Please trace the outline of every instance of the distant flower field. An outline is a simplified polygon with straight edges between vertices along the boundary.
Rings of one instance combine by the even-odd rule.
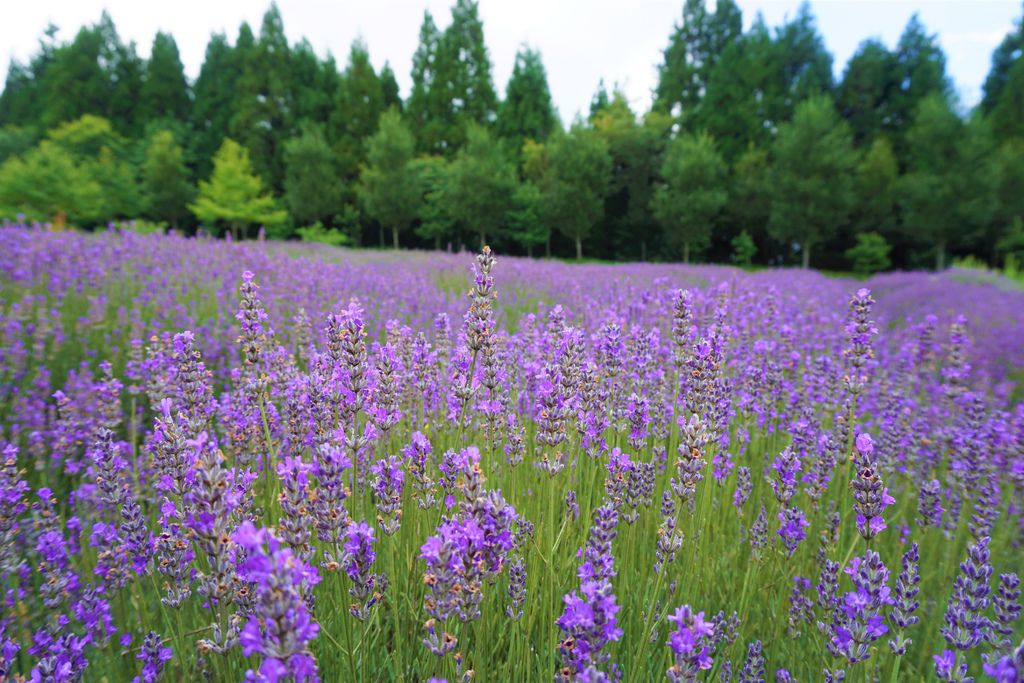
[[[157,235],[57,232],[6,224],[0,231],[0,572],[6,592],[0,624],[0,681],[429,681],[817,681],[1024,680],[1019,576],[1024,558],[1024,292],[946,274],[889,274],[862,283],[789,270],[748,273],[730,268],[668,265],[569,265],[481,254],[360,252],[315,245],[199,240]]]

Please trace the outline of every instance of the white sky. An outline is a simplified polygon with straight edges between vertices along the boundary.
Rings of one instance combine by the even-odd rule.
[[[600,80],[623,87],[635,109],[648,109],[657,67],[675,22],[680,19],[683,0],[480,0],[480,8],[499,95],[503,92],[519,45],[525,42],[541,51],[555,102],[564,121],[585,110]],[[814,0],[811,5],[839,76],[860,41],[877,36],[893,47],[910,15],[917,10],[928,31],[936,33],[947,55],[948,70],[965,106],[977,103],[992,51],[1022,13],[1021,0]],[[167,3],[150,0],[0,0],[0,68],[5,74],[10,57],[25,61],[36,49],[38,37],[51,19],[60,29],[59,38],[70,39],[79,26],[96,21],[104,7],[111,13],[122,39],[136,41],[141,56],[148,56],[153,35],[159,28],[175,35],[188,76],[196,77],[210,33],[224,29],[233,42],[240,21],[248,20],[256,32],[269,0],[176,0]],[[330,50],[343,68],[351,41],[361,34],[368,44],[372,61],[379,68],[388,59],[396,73],[404,97],[409,92],[411,63],[424,10],[429,8],[441,29],[449,23],[452,0],[278,0],[290,42],[306,36],[321,56]],[[747,28],[759,10],[772,27],[795,14],[800,0],[738,0]]]

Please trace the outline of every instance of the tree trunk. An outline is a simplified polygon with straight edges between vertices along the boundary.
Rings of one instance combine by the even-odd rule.
[[[575,241],[576,247],[576,257],[577,261],[582,260],[582,244],[581,237],[577,236]]]
[[[232,240],[237,242],[240,238],[240,227],[237,222],[233,222],[231,225]]]
[[[486,245],[486,235],[484,231],[480,231],[480,249],[483,250],[483,249]]]
[[[548,259],[552,258],[551,257],[551,242],[550,237],[549,237],[546,242],[545,247],[545,257]]]
[[[435,251],[440,251],[441,249],[441,240],[440,235],[435,235],[434,240],[434,247]]]
[[[690,249],[690,245],[688,241],[685,241],[683,245],[683,256],[684,264],[689,264]]]
[[[810,244],[805,244],[801,246],[802,258],[802,269],[809,269],[810,251]]]
[[[378,225],[379,231],[379,245],[382,250],[385,246],[385,241],[384,230],[383,225],[379,223]]]
[[[644,263],[647,259],[646,241],[641,240],[641,256],[640,260]]]
[[[527,254],[528,258],[533,258],[533,246],[534,245],[531,244],[527,245]]]
[[[393,246],[395,250],[399,250],[399,232],[397,226],[392,226]]]
[[[944,241],[939,241],[936,247],[936,271],[941,271],[945,269],[945,256],[946,246]]]

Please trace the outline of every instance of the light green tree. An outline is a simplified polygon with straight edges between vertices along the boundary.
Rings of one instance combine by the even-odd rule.
[[[548,165],[542,187],[546,195],[546,212],[550,225],[556,226],[565,236],[575,242],[577,259],[582,259],[583,241],[589,237],[594,225],[604,216],[604,200],[611,186],[612,162],[606,141],[590,130],[577,123],[566,133],[556,133],[545,146],[545,154]]]
[[[98,219],[103,207],[103,188],[87,169],[76,161],[74,157],[52,141],[45,140],[23,155],[10,158],[0,168],[0,212],[7,214],[23,213],[31,219],[52,219],[63,213],[72,221],[89,221]]]
[[[190,181],[182,149],[177,143],[172,132],[165,130],[154,132],[146,145],[145,158],[142,167],[142,177],[144,200],[147,215],[152,219],[158,221],[168,221],[172,227],[177,228],[181,220],[188,216],[188,204],[195,196],[195,188]]]
[[[774,192],[771,204],[769,230],[774,238],[786,243],[799,243],[803,268],[809,267],[812,248],[824,242],[848,221],[853,200],[852,177],[856,162],[849,126],[838,118],[830,98],[821,96],[808,99],[797,106],[793,121],[781,126],[773,147],[774,163],[771,174]]]
[[[188,207],[200,221],[211,224],[223,222],[229,227],[235,240],[243,237],[247,225],[259,224],[274,228],[287,220],[287,213],[278,207],[275,198],[264,191],[263,182],[253,171],[248,152],[232,139],[227,138],[214,157],[213,172],[209,181],[200,181],[198,199]]]
[[[703,134],[683,135],[669,142],[661,168],[662,181],[655,191],[651,204],[655,215],[665,232],[668,244],[677,249],[681,248],[684,262],[689,263],[691,247],[704,248],[709,243],[712,229],[728,198],[726,187],[726,165],[710,136]]]
[[[410,226],[417,216],[422,196],[416,171],[412,163],[415,145],[413,135],[394,108],[381,115],[377,132],[369,139],[367,146],[367,160],[361,171],[357,192],[366,214],[379,222],[382,228],[390,228],[394,248],[399,248],[399,235]]]
[[[516,184],[515,167],[506,155],[502,146],[484,127],[471,123],[467,132],[467,144],[459,152],[449,169],[444,190],[445,202],[453,218],[466,230],[479,234],[481,246],[487,243],[488,236],[494,237],[500,229],[512,204],[512,197]]]

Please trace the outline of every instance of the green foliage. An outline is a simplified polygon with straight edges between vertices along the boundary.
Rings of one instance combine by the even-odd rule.
[[[340,173],[348,180],[354,181],[358,176],[359,165],[365,161],[366,142],[377,129],[380,116],[386,110],[385,96],[381,81],[370,62],[368,49],[360,39],[352,43],[347,67],[341,77],[330,121],[330,130],[335,142]]]
[[[659,78],[655,93],[654,109],[685,121],[699,104],[707,87],[711,72],[728,46],[740,40],[742,33],[742,12],[733,0],[719,0],[714,12],[708,12],[705,0],[686,0],[683,6],[681,22],[675,26],[667,48],[663,51],[663,62],[659,67]]]
[[[726,209],[733,223],[752,233],[752,237],[763,235],[770,216],[771,204],[770,170],[767,151],[750,145],[734,163],[732,181],[729,189],[730,198]]]
[[[845,252],[846,257],[852,264],[854,272],[864,276],[888,269],[891,264],[889,257],[891,247],[883,236],[876,232],[862,232],[857,235],[857,244]]]
[[[517,184],[512,199],[510,209],[507,216],[509,233],[512,238],[527,249],[528,255],[532,256],[534,248],[549,242],[551,234],[551,226],[545,221],[544,204],[545,196],[536,184],[528,180]]]
[[[412,134],[397,111],[391,110],[381,116],[378,130],[368,141],[367,161],[361,170],[357,192],[365,212],[385,227],[391,229],[394,248],[399,248],[399,234],[410,226],[417,216],[422,194],[417,182],[417,175],[413,166],[414,142]]]
[[[324,244],[332,246],[347,246],[351,241],[349,236],[343,232],[338,230],[333,230],[325,228],[321,222],[317,221],[311,225],[299,227],[296,231],[302,241],[305,242]]]
[[[804,268],[808,267],[813,246],[821,244],[847,222],[853,199],[851,178],[856,164],[849,126],[836,115],[831,99],[823,96],[809,99],[798,105],[792,122],[781,126],[773,148],[774,163],[771,172],[773,191],[769,224],[769,230],[773,237],[783,243],[799,243]]]
[[[517,52],[512,74],[506,88],[505,99],[499,107],[495,127],[497,133],[500,137],[511,140],[516,150],[520,150],[524,139],[545,140],[558,123],[548,85],[546,72],[539,52],[524,46]]]
[[[966,124],[953,112],[944,96],[935,95],[922,101],[912,126],[907,135],[910,150],[909,167],[900,182],[905,229],[916,239],[935,247],[935,268],[944,269],[947,249],[958,247],[980,232],[991,216],[997,178],[990,136],[983,120],[976,118]]]
[[[23,154],[31,148],[35,140],[35,133],[31,128],[13,125],[0,127],[0,163],[13,156],[19,155]]]
[[[485,124],[494,121],[497,108],[497,97],[492,83],[490,58],[483,38],[483,27],[476,0],[457,0],[451,10],[452,21],[443,33],[439,33],[430,14],[426,12],[420,34],[420,44],[413,58],[413,86],[408,105],[408,111],[421,151],[452,157],[465,142],[469,123]]]
[[[512,206],[512,199],[516,184],[515,166],[508,158],[500,142],[492,137],[486,128],[476,125],[469,125],[466,145],[458,154],[448,170],[444,192],[444,201],[451,216],[467,232],[479,234],[481,245],[487,244],[488,237],[494,238],[503,226],[507,212]]]
[[[990,119],[994,132],[998,139],[1024,138],[1024,58],[1018,57],[1007,72],[1005,84],[999,89],[998,95],[995,99],[990,114]]]
[[[151,219],[168,221],[175,229],[188,215],[188,204],[195,196],[195,189],[189,178],[188,170],[185,164],[183,149],[176,142],[172,132],[164,130],[152,134],[145,149],[145,157],[142,167],[142,178],[145,212]]]
[[[748,266],[752,264],[753,259],[757,252],[757,248],[755,243],[748,231],[744,229],[730,241],[731,246],[733,250],[732,258],[733,262],[741,265]]]
[[[568,133],[556,133],[546,147],[547,169],[541,185],[547,196],[546,213],[549,224],[554,225],[567,237],[575,242],[577,259],[582,259],[582,244],[604,212],[603,200],[609,191],[611,180],[611,159],[606,141],[591,131],[578,124],[572,127]]]
[[[890,234],[896,226],[896,207],[898,171],[897,161],[888,140],[883,137],[877,137],[858,162],[853,183],[855,201],[852,218],[853,228],[858,232],[876,231],[885,234]]]
[[[301,224],[321,222],[330,223],[332,216],[338,213],[342,203],[343,187],[336,171],[334,154],[320,130],[310,127],[299,136],[286,143],[284,157],[286,168],[284,185],[286,202],[292,219]]]
[[[712,229],[728,198],[725,181],[727,168],[712,139],[706,134],[680,136],[669,143],[661,169],[662,181],[655,191],[652,205],[655,216],[665,231],[667,242],[678,251],[681,247],[684,262],[689,262],[691,247],[702,250],[709,242]]]
[[[423,239],[432,240],[435,248],[440,249],[442,239],[451,237],[454,225],[454,221],[450,214],[444,197],[449,167],[449,163],[444,157],[431,155],[419,157],[413,160],[412,167],[415,174],[416,185],[420,192],[420,202],[417,216],[419,223],[414,232]]]
[[[144,78],[140,90],[140,100],[139,105],[143,119],[147,121],[155,121],[165,118],[181,121],[187,120],[190,112],[191,103],[189,91],[178,49],[173,36],[158,31],[154,38],[150,58],[146,65]]]
[[[257,224],[273,227],[283,224],[287,218],[286,212],[278,208],[275,199],[265,192],[262,180],[255,174],[247,151],[231,138],[225,140],[214,158],[214,168],[210,180],[200,182],[198,199],[188,207],[199,220],[210,225],[221,223],[227,224],[236,239],[245,235],[243,231],[248,225]]]
[[[24,213],[29,219],[48,220],[63,212],[73,222],[96,220],[101,217],[104,203],[103,188],[89,169],[66,150],[52,140],[45,140],[23,155],[10,158],[0,168],[0,210],[12,219],[16,213]]]

